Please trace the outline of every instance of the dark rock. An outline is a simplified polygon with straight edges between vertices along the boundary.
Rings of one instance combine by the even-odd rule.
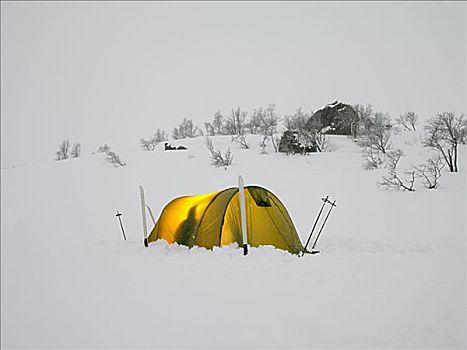
[[[164,149],[167,150],[187,150],[187,147],[183,146],[179,146],[177,147],[173,146],[167,142],[165,142],[164,145]]]
[[[306,123],[305,128],[309,130],[319,130],[326,129],[326,134],[351,135],[351,121],[359,117],[354,108],[350,105],[342,102],[335,101],[316,111]]]

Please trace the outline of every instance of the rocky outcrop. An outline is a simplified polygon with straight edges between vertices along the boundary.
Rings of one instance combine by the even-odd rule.
[[[351,123],[358,118],[358,114],[351,105],[336,101],[325,106],[314,113],[307,122],[305,126],[308,130],[320,130],[325,129],[327,134],[350,135],[351,133]]]

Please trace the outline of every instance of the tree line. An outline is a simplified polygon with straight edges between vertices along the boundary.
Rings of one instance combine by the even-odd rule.
[[[275,152],[279,151],[289,153],[304,152],[312,147],[321,150],[325,148],[327,134],[334,125],[324,125],[322,120],[313,117],[313,112],[308,113],[298,108],[295,113],[282,117],[276,112],[274,104],[269,104],[265,107],[256,108],[251,114],[240,107],[232,108],[229,115],[225,116],[218,110],[214,115],[212,120],[204,123],[204,131],[194,124],[191,119],[184,118],[180,124],[173,128],[171,136],[174,140],[206,136],[208,150],[214,150],[210,136],[228,135],[243,148],[249,148],[247,134],[262,134],[260,146],[264,152],[267,144],[271,144]],[[393,164],[392,168],[396,168],[398,161],[404,155],[391,145],[391,136],[396,127],[408,131],[417,131],[419,119],[415,112],[410,111],[402,114],[393,122],[389,114],[374,110],[372,106],[356,104],[351,107],[355,113],[341,113],[332,124],[337,124],[347,127],[351,135],[362,149],[363,165],[364,169],[374,169],[389,164]],[[456,115],[450,112],[443,112],[427,120],[423,127],[425,132],[423,145],[436,151],[440,160],[431,159],[430,164],[425,166],[425,173],[421,172],[424,177],[430,168],[433,174],[438,173],[440,163],[446,165],[451,172],[458,172],[458,144],[466,142],[467,124],[464,115]],[[60,160],[80,157],[82,144],[75,142],[72,146],[68,139],[61,142],[55,159]],[[154,151],[159,143],[169,140],[167,133],[158,128],[153,134],[145,138],[140,138],[139,145],[144,151]],[[125,165],[110,148],[100,151],[106,154],[111,164],[118,166]],[[284,130],[281,138],[276,137],[281,122]],[[294,143],[300,145],[297,150],[291,149]],[[291,140],[290,144],[284,143],[286,136]],[[232,157],[228,149],[230,162]],[[398,178],[393,174],[392,179]]]

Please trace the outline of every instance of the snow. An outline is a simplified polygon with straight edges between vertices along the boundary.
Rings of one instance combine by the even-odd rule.
[[[248,136],[251,149],[243,150],[227,137],[213,137],[214,147],[232,148],[235,163],[227,169],[211,167],[203,138],[170,142],[176,146],[183,143],[189,151],[164,152],[162,143],[156,151],[118,153],[128,165],[119,169],[107,165],[102,154],[87,155],[77,159],[3,169],[1,175],[1,347],[6,348],[259,348],[465,348],[465,298],[466,292],[465,275],[465,146],[461,146],[460,173],[454,174],[443,172],[440,189],[429,191],[418,185],[414,193],[383,190],[375,186],[384,170],[368,171],[362,170],[359,149],[351,139],[343,136],[330,136],[333,152],[291,156],[276,153],[260,154],[260,137]],[[247,184],[258,184],[274,192],[287,207],[304,243],[321,204],[320,198],[329,194],[337,203],[317,246],[321,253],[300,258],[270,247],[251,248],[249,256],[243,257],[241,249],[231,246],[209,250],[167,244],[161,241],[144,248],[138,185],[144,185],[147,201],[157,217],[165,204],[177,196],[207,193],[236,185],[238,174],[242,174]],[[421,158],[420,150],[406,151],[414,142],[412,133],[394,138],[417,163]],[[121,211],[128,242],[124,242],[115,213]]]
[[[317,111],[325,110],[325,109],[334,107],[341,103],[345,105],[345,104],[349,104],[342,101],[335,100],[335,101],[326,104],[314,111],[316,112],[313,113],[319,112]],[[346,108],[342,108],[338,110],[341,111]]]

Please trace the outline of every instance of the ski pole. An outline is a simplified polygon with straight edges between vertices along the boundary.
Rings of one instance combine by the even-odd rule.
[[[123,215],[117,211],[117,212],[116,216],[118,217],[122,231],[125,242],[126,240],[126,238],[123,226],[121,219],[121,215]]]
[[[320,229],[318,233],[317,237],[312,247],[312,251],[314,249],[320,236],[328,218],[329,217],[331,212],[334,207],[336,207],[336,200],[335,200],[331,203],[332,202],[328,202],[332,205],[331,206]]]
[[[324,208],[324,207],[328,201],[329,195],[324,199],[325,198],[321,198],[321,199],[323,202],[323,204],[321,208],[315,221],[309,236],[305,246],[302,252],[302,255],[300,256],[304,256],[306,249],[310,241],[315,228],[322,212]]]

